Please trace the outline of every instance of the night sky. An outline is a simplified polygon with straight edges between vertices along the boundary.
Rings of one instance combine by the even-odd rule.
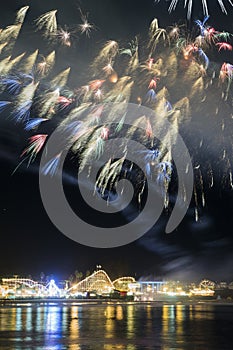
[[[21,160],[20,155],[27,142],[28,134],[5,113],[1,115],[0,126],[0,276],[10,276],[14,274],[38,277],[42,271],[47,275],[52,275],[57,279],[66,278],[76,270],[84,272],[88,270],[93,271],[98,263],[113,277],[131,275],[137,278],[172,278],[200,280],[204,277],[216,280],[233,280],[233,190],[220,179],[216,178],[214,187],[206,191],[206,206],[200,209],[199,221],[195,222],[193,200],[183,221],[173,233],[165,235],[164,230],[169,214],[165,213],[151,230],[139,240],[123,247],[104,249],[87,247],[72,241],[56,229],[47,216],[41,201],[38,182],[39,178],[38,173],[39,159],[27,168],[25,163],[13,172]],[[110,40],[122,41],[125,46],[138,34],[142,41],[153,18],[158,17],[161,28],[186,22],[186,12],[180,0],[176,10],[170,14],[167,12],[168,2],[162,0],[156,5],[153,0],[140,1],[124,0],[88,0],[81,2],[68,0],[64,1],[17,1],[9,0],[1,6],[0,27],[4,27],[13,23],[16,12],[21,6],[30,5],[23,28],[14,50],[16,55],[24,51],[31,52],[38,47],[47,54],[49,50],[45,41],[32,28],[33,20],[43,13],[58,8],[57,16],[59,24],[71,27],[80,22],[79,6],[84,13],[89,13],[89,21],[95,24],[96,29],[91,32],[90,38],[81,37],[74,40],[74,44],[70,50],[58,47],[58,71],[68,66],[72,67],[70,86],[80,85],[85,78],[84,74],[88,67],[87,62],[91,62],[105,41]],[[205,109],[202,115],[198,115],[188,138],[195,138],[194,130],[205,136],[206,142],[205,153],[200,155],[201,161],[205,163],[211,160],[217,172],[221,172],[221,164],[215,160],[215,151],[218,147],[218,136],[206,120]],[[223,15],[213,0],[210,10],[210,25],[233,33],[233,9],[228,4],[229,16]],[[223,110],[229,116],[227,136],[230,145],[232,141],[232,101],[227,103]],[[194,20],[203,18],[201,6],[194,4],[193,18],[187,23],[190,28]],[[78,197],[72,199],[78,205],[80,199],[72,183],[67,183],[67,191]],[[232,53],[223,53],[221,60],[225,59],[233,63]],[[219,58],[212,53],[211,59],[219,62]],[[211,91],[210,101],[215,98],[215,92]],[[232,145],[229,156],[233,162]]]

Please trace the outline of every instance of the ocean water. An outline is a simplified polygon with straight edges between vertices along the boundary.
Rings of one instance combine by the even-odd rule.
[[[16,303],[8,306],[0,306],[0,350],[61,350],[65,349],[72,350],[147,350],[151,349],[172,350],[228,350],[233,349],[233,304],[217,304],[199,303],[190,305],[180,304],[153,303],[149,304],[136,304],[132,303],[120,304],[87,304],[69,303],[25,304]]]

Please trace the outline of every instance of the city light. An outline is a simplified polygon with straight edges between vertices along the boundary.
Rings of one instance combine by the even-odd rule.
[[[164,281],[152,281],[140,280],[136,281],[133,277],[121,277],[112,281],[106,272],[98,265],[97,270],[88,276],[76,283],[56,283],[54,278],[47,282],[37,281],[27,278],[21,278],[17,276],[12,278],[3,278],[0,287],[0,298],[8,300],[15,299],[23,299],[27,300],[36,299],[96,299],[100,298],[105,299],[122,299],[134,301],[153,301],[174,300],[177,298],[193,299],[191,298],[213,298],[219,296],[219,291],[226,290],[232,295],[233,283],[222,282],[216,283],[204,278],[199,284],[168,280]]]

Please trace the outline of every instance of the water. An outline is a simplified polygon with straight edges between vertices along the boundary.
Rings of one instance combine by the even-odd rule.
[[[233,305],[203,304],[186,305],[178,304],[122,304],[103,304],[99,305],[77,304],[57,304],[23,305],[17,304],[6,306],[0,306],[0,350],[64,350],[144,350],[153,349],[168,350],[228,350],[233,349]]]

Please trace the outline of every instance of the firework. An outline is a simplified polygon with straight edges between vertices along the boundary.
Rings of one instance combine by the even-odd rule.
[[[72,73],[72,68],[67,68],[58,73],[53,70],[56,66],[55,58],[57,54],[56,49],[44,56],[37,49],[29,55],[24,53],[13,59],[9,56],[3,56],[0,62],[0,87],[4,97],[0,103],[0,112],[8,111],[12,119],[33,135],[29,137],[29,143],[22,154],[31,164],[44,147],[49,134],[44,131],[51,122],[58,123],[58,130],[61,140],[61,144],[42,169],[44,174],[54,176],[60,166],[64,148],[69,149],[78,160],[78,173],[88,166],[91,172],[93,162],[100,160],[106,150],[110,157],[100,170],[94,185],[95,191],[105,195],[106,191],[111,191],[120,177],[126,178],[136,173],[135,180],[139,203],[146,185],[146,176],[153,180],[163,193],[165,207],[169,208],[169,195],[175,176],[175,167],[173,163],[171,149],[177,140],[179,133],[187,134],[190,128],[204,121],[196,120],[194,116],[205,115],[207,120],[212,116],[217,117],[209,123],[217,136],[218,162],[224,163],[223,177],[225,185],[232,187],[232,168],[231,164],[232,144],[226,132],[229,122],[231,89],[233,76],[233,64],[224,61],[219,67],[211,65],[207,52],[213,50],[220,55],[223,50],[232,50],[231,33],[221,32],[208,25],[208,15],[202,20],[198,20],[194,23],[195,31],[189,32],[185,26],[176,26],[160,29],[158,20],[154,19],[149,27],[148,42],[143,44],[143,55],[139,55],[140,43],[138,38],[130,41],[127,47],[121,48],[121,44],[113,40],[107,42],[90,65],[89,73],[84,84],[71,89],[67,86],[69,77]],[[205,206],[205,189],[213,187],[215,179],[215,168],[209,161],[200,165],[195,173],[196,181],[194,194],[195,210],[195,218],[198,219],[198,206]],[[65,29],[57,29],[56,9],[39,17],[36,21],[37,28],[43,31],[43,35],[49,42],[56,37],[66,46],[70,47],[70,32]],[[129,147],[126,143],[119,144],[120,157],[116,157],[108,142],[115,138],[136,140],[143,144],[147,150],[136,154],[143,160],[143,173],[137,173],[132,162],[128,161]],[[8,32],[10,43],[14,43],[27,10],[26,6],[17,16],[17,24],[2,30],[0,34],[1,49],[4,53],[8,44],[3,43]],[[127,102],[148,107],[155,113],[150,116],[136,115],[131,127],[125,124]],[[208,139],[204,130],[199,138],[198,131],[190,142],[194,165]],[[157,130],[163,130],[165,119],[170,122],[172,130],[163,133],[163,139],[159,143],[155,136]],[[87,21],[87,17],[80,13],[83,23],[79,29],[88,36],[92,26]],[[170,10],[176,6],[177,1],[171,1]],[[221,117],[221,109],[229,113]],[[192,1],[184,3],[190,8]],[[208,13],[205,1],[204,8]]]
[[[81,9],[79,9],[81,17],[82,23],[78,25],[80,26],[78,27],[81,33],[82,34],[86,34],[87,37],[90,37],[90,34],[93,29],[95,29],[95,26],[92,24],[88,22],[88,14],[85,15],[83,14]]]
[[[35,135],[29,138],[29,144],[27,148],[22,152],[21,156],[25,156],[26,155],[29,160],[29,164],[33,161],[42,148],[45,142],[48,135],[44,134],[37,134],[39,135]]]
[[[46,76],[50,71],[53,67],[55,63],[55,51],[53,51],[45,57],[42,55],[41,54],[41,58],[40,62],[37,63],[36,70],[41,76]]]
[[[50,11],[42,15],[38,18],[35,21],[36,25],[39,30],[43,30],[43,34],[46,38],[50,38],[54,37],[55,34],[56,36],[57,28],[57,23],[56,16],[57,10],[52,10],[54,11]]]
[[[29,8],[29,6],[24,6],[26,7],[23,7],[17,12],[16,17],[15,23],[17,24],[19,23],[23,23],[25,19],[26,14]]]
[[[184,7],[187,7],[187,18],[190,19],[191,17],[192,12],[193,4],[195,0],[184,0],[183,3],[184,3]],[[201,2],[203,10],[204,15],[208,15],[209,13],[208,5],[207,0],[202,0],[198,2]],[[178,5],[179,0],[171,0],[170,3],[168,10],[170,12],[176,9],[177,3]],[[216,0],[215,3],[220,6],[221,9],[223,13],[227,14],[227,11],[223,0]],[[229,0],[224,2],[228,2],[232,7],[233,5],[233,4],[231,0]],[[155,0],[155,2],[160,2],[160,0]]]
[[[62,44],[63,45],[70,47],[71,45],[71,33],[65,29],[59,28],[61,29],[57,30],[56,35],[59,40]]]

